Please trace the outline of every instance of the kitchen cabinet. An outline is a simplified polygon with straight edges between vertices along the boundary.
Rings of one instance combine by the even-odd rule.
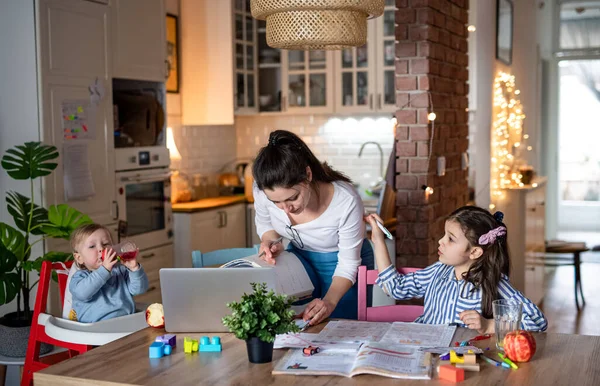
[[[154,303],[162,303],[159,270],[162,268],[169,268],[173,267],[173,247],[172,243],[167,245],[140,251],[138,255],[138,261],[142,266],[148,278],[149,284],[148,290],[143,294],[134,297],[134,300],[139,303],[145,303],[149,304]]]
[[[356,113],[393,112],[397,110],[395,103],[395,0],[386,0],[384,14],[380,17],[368,21],[368,31],[367,44],[361,47],[350,48],[335,52],[335,111],[339,113]]]
[[[543,299],[545,284],[544,259],[545,247],[545,208],[546,178],[539,178],[534,181],[535,185],[530,185],[519,188],[504,189],[505,197],[497,202],[496,209],[504,213],[504,222],[508,231],[508,244],[510,248],[511,266],[510,283],[536,304],[540,304]]]
[[[65,203],[90,216],[95,223],[108,224],[116,222],[115,189],[115,180],[111,73],[109,63],[111,50],[110,29],[111,15],[109,6],[95,2],[60,0],[39,0],[36,19],[38,24],[39,107],[41,120],[41,139],[44,143],[56,146],[59,150],[58,167],[44,181],[44,201],[46,205]],[[89,195],[79,196],[65,189],[64,173],[68,166],[75,167],[80,171],[85,167],[89,168],[89,181],[73,180],[73,184],[87,184]],[[88,134],[76,137],[64,132],[66,114],[83,115],[89,129]],[[89,90],[94,90],[96,98],[92,98]]]
[[[250,0],[233,0],[234,50],[234,82],[235,86],[234,91],[234,99],[235,113],[239,114],[256,113],[258,104],[257,75],[257,60],[256,53],[257,51],[256,20],[252,17],[250,9]]]
[[[193,212],[174,212],[175,254],[175,267],[192,267],[191,251],[196,250],[207,252],[222,249],[246,247],[246,203],[239,203],[234,205]]]
[[[181,0],[180,4],[181,58],[181,85],[182,125],[232,125],[234,120],[233,80],[234,76],[233,65],[234,53],[233,34],[234,30],[233,21],[233,1],[195,0]]]
[[[166,56],[166,34],[165,9],[164,0],[112,0],[111,5],[112,29],[112,49],[113,77],[118,78],[164,82],[168,75],[168,70]]]

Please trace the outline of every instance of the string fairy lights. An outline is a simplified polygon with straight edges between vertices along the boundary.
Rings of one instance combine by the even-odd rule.
[[[523,160],[520,156],[523,147],[530,151],[533,147],[523,144],[530,136],[523,133],[523,122],[526,116],[523,112],[523,108],[517,96],[520,95],[520,90],[516,89],[515,76],[501,71],[494,80],[493,113],[494,119],[492,130],[491,180],[490,185],[492,203],[490,209],[495,207],[494,202],[505,197],[504,189],[524,185],[521,181],[522,176],[518,169]]]

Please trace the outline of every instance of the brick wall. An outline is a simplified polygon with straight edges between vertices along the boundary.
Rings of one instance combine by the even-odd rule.
[[[461,153],[468,150],[468,99],[468,69],[467,42],[468,0],[396,0],[396,40],[396,86],[398,110],[396,114],[398,125],[396,132],[397,174],[396,178],[398,223],[397,230],[397,265],[423,267],[437,261],[437,241],[443,234],[445,216],[468,201],[468,171],[461,168]],[[431,157],[428,163],[432,125],[426,118],[431,109],[436,115]],[[446,157],[446,173],[443,177],[436,174],[437,156]],[[421,189],[422,184],[434,188],[433,194],[428,195]],[[428,93],[431,94],[432,109]]]

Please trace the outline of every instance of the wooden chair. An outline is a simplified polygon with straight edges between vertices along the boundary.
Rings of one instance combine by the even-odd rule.
[[[253,247],[249,248],[235,248],[225,249],[204,253],[197,250],[192,252],[192,268],[198,268],[221,265],[233,260],[246,257],[257,254],[259,248],[257,244]]]
[[[367,270],[367,266],[360,266],[358,273],[358,321],[391,322],[397,321],[402,322],[412,322],[423,313],[424,306],[414,305],[395,305],[367,307],[367,285],[374,285],[378,275],[378,270]],[[420,269],[414,268],[399,268],[398,271],[403,274],[411,273]]]

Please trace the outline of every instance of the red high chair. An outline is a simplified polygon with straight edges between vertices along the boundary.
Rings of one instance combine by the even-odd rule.
[[[33,373],[48,367],[53,364],[90,350],[94,346],[82,344],[76,344],[57,340],[48,336],[45,331],[45,325],[40,323],[39,318],[40,314],[44,314],[46,310],[49,289],[52,271],[56,271],[58,278],[60,301],[62,307],[63,305],[65,292],[68,275],[68,271],[72,265],[72,261],[64,263],[53,263],[44,261],[41,268],[30,334],[21,382],[21,386],[29,386],[33,385]],[[60,347],[66,348],[67,351],[40,358],[40,347],[41,343],[45,343]]]

